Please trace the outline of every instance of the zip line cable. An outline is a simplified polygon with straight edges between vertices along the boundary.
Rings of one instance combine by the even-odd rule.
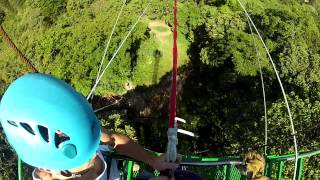
[[[295,162],[294,175],[293,179],[296,179],[297,170],[298,162],[298,146],[297,142],[296,133],[294,126],[290,108],[286,95],[283,85],[278,72],[276,68],[275,64],[265,43],[260,33],[254,23],[247,11],[245,7],[240,0],[237,0],[244,11],[247,17],[250,21],[255,30],[259,37],[263,45],[266,50],[267,54],[272,65],[279,83],[284,99],[287,109],[291,126],[293,139],[294,143],[295,155]]]
[[[267,156],[268,137],[268,129],[267,114],[266,99],[265,88],[263,75],[261,61],[260,59],[261,55],[259,50],[257,46],[256,39],[255,39],[253,31],[252,26],[248,17],[247,18],[247,19],[250,30],[252,36],[253,44],[255,48],[256,54],[258,61],[259,65],[260,77],[262,86],[263,98],[264,105],[265,121],[265,138],[264,151],[264,155]]]
[[[104,74],[110,65],[113,61],[127,39],[129,37],[136,26],[140,21],[140,20],[145,14],[151,2],[151,0],[149,0],[147,5],[140,16],[139,17],[135,23],[127,34],[125,38],[123,39],[121,43],[117,49],[114,53],[112,57],[104,69],[101,73],[87,97],[87,101],[89,99],[94,92],[96,88],[101,80]]]
[[[36,73],[39,71],[33,66],[31,61],[22,53],[11,39],[2,26],[0,24],[0,36],[2,36],[5,42],[6,41],[7,43],[14,51],[23,62],[24,63],[29,67],[29,69]]]
[[[119,20],[124,8],[126,4],[127,0],[124,0],[121,8],[116,19],[115,23],[114,23],[112,31],[110,35],[105,49],[104,52],[102,59],[101,59],[97,75],[95,82],[97,82],[98,78],[100,75],[102,67],[104,64],[105,59],[110,43],[113,36],[114,32]],[[87,98],[90,99],[90,97]],[[93,97],[93,94],[92,95]]]

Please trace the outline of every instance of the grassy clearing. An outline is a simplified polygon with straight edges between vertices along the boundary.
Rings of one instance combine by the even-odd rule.
[[[172,56],[173,40],[172,36],[157,36],[157,39],[158,47],[162,55],[161,60],[160,58],[159,74],[163,75],[168,72],[171,71],[172,67]],[[178,51],[179,55],[178,56],[178,60],[179,66],[180,66],[188,62],[187,49],[187,43],[188,43],[184,38],[180,37],[178,39]]]
[[[172,54],[173,40],[172,33],[169,26],[162,22],[156,21],[149,21],[149,27],[151,30],[152,37],[150,41],[144,42],[141,46],[138,62],[137,68],[134,76],[134,80],[135,85],[149,85],[158,83],[159,81],[164,75],[172,70]],[[178,58],[178,62],[179,66],[188,63],[189,59],[187,54],[188,42],[181,34],[178,38],[178,49],[179,53]]]
[[[157,26],[153,28],[154,31],[159,32],[167,32],[168,30],[168,28],[159,26]]]

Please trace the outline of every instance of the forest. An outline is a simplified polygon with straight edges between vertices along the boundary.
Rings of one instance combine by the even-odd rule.
[[[268,135],[267,154],[294,153],[294,147],[290,123],[280,87],[274,71],[257,33],[252,33],[246,16],[237,0],[178,0],[178,44],[179,54],[177,116],[188,122],[180,127],[200,136],[196,138],[180,135],[178,149],[180,154],[219,156],[243,155],[247,150],[255,150],[263,154],[265,144],[265,118],[260,69],[262,69],[266,96]],[[166,132],[168,124],[172,58],[173,1],[159,0],[128,0],[116,28],[106,56],[108,62],[126,34],[150,1],[149,8],[123,46],[101,80],[94,96],[90,101],[104,127],[126,134],[147,148],[159,152],[165,151],[167,141]],[[41,73],[49,74],[65,81],[86,97],[94,84],[110,33],[123,2],[119,0],[0,0],[0,23],[18,47]],[[242,0],[267,46],[274,61],[286,92],[294,123],[300,152],[320,150],[320,0]],[[4,93],[11,82],[24,74],[32,72],[22,63],[12,49],[0,37],[0,96]],[[17,157],[7,142],[0,126],[0,179],[14,179],[17,175]],[[320,156],[306,159],[303,175],[304,179],[320,179]],[[291,178],[293,173],[293,162],[285,171],[284,177]],[[30,167],[25,165],[25,178],[30,180]]]

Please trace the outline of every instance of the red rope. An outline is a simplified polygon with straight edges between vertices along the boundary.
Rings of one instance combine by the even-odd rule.
[[[169,124],[169,128],[174,128],[174,123],[176,115],[176,105],[177,87],[177,69],[178,57],[177,38],[177,0],[174,0],[174,26],[173,39],[174,37],[173,46],[173,63],[172,76],[172,80],[170,102],[170,109]]]

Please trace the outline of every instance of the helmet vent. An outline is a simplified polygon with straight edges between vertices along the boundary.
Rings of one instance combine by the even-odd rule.
[[[13,126],[18,127],[18,125],[13,121],[8,120],[7,122],[9,122],[7,123]]]
[[[44,127],[45,126],[38,125],[38,129],[42,138],[48,143],[49,141],[49,137],[48,128]]]
[[[25,123],[22,123],[21,121],[20,125],[28,132],[33,135],[35,135],[35,132],[34,131],[29,124]]]
[[[55,144],[56,148],[59,148],[59,145],[62,144],[62,143],[70,140],[70,137],[66,134],[62,132],[59,130],[57,132],[56,130],[55,137]]]

